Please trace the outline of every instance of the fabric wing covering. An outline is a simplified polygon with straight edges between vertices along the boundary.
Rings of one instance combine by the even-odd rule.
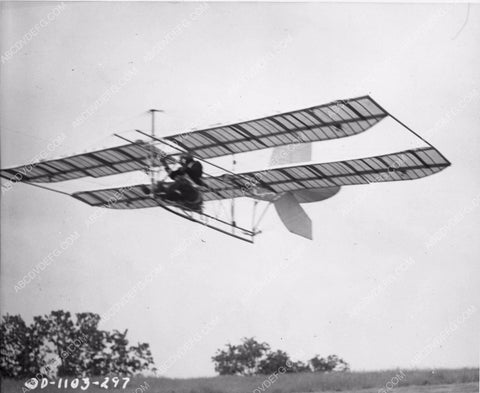
[[[144,188],[150,189],[150,185],[143,185],[125,186],[127,187],[80,192],[72,194],[73,197],[92,206],[103,207],[117,209],[131,209],[153,207],[157,207],[160,205],[155,200],[145,193]]]
[[[435,148],[425,147],[379,156],[343,161],[295,166],[233,175],[224,175],[216,177],[206,177],[204,181],[207,189],[204,193],[204,201],[227,199],[239,197],[250,197],[264,199],[290,191],[334,187],[377,182],[411,180],[428,176],[438,172],[449,166],[450,162],[443,157]],[[146,185],[137,185],[130,187],[82,192],[73,194],[74,197],[93,206],[99,206],[120,209],[144,208],[158,206],[157,202],[146,194],[142,189]]]
[[[257,195],[263,197],[289,191],[371,183],[376,182],[410,180],[428,176],[438,172],[449,166],[450,162],[443,157],[435,148],[425,147],[386,155],[336,162],[304,165],[272,169],[235,175],[228,175],[206,178],[205,182],[210,190],[204,194],[204,201],[245,196],[253,197]]]
[[[0,176],[8,179],[12,181],[21,181],[39,183],[57,182],[76,179],[88,176],[95,178],[146,169],[149,161],[153,155],[158,160],[164,153],[159,149],[144,142],[134,143],[72,156],[53,160],[45,161],[8,169],[4,169],[0,171]]]
[[[297,143],[303,143],[335,139],[355,135],[367,130],[387,116],[389,114],[368,95],[362,97],[337,101],[327,104],[239,123],[190,132],[166,137],[165,139],[170,141],[204,159]]]

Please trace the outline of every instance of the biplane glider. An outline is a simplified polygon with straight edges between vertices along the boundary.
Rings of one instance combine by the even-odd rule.
[[[38,183],[54,183],[89,177],[96,178],[141,170],[149,175],[149,180],[134,186],[78,192],[69,195],[92,206],[116,209],[134,209],[160,207],[177,215],[239,239],[253,243],[261,221],[270,204],[274,206],[281,220],[290,232],[312,240],[312,222],[300,204],[321,201],[336,195],[342,186],[389,181],[413,180],[434,174],[449,166],[450,162],[436,149],[419,135],[391,115],[369,96],[336,101],[327,104],[242,122],[183,133],[160,138],[155,135],[155,110],[151,110],[152,120],[151,134],[135,129],[139,136],[148,137],[147,141],[133,140],[114,134],[129,143],[119,146],[2,170],[0,176],[14,182],[19,181],[56,191]],[[311,143],[357,135],[371,128],[389,116],[429,146],[383,155],[342,161],[284,166],[244,173],[236,173],[212,162],[214,158],[262,149],[290,146],[304,146]],[[252,223],[249,229],[236,224],[234,200],[242,197],[253,199]],[[216,201],[229,201],[231,205],[226,218],[209,212],[207,207]],[[221,169],[222,174],[212,175],[203,172],[201,163]],[[256,212],[258,203],[266,204],[263,212],[257,216]],[[173,172],[169,166],[181,163],[180,168]],[[196,171],[188,171],[192,164]]]

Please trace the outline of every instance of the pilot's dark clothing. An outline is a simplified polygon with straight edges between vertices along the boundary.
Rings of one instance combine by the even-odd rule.
[[[191,180],[198,185],[202,186],[203,182],[201,178],[203,174],[203,168],[202,164],[198,161],[192,159],[186,162],[183,166],[176,170],[169,173],[169,177],[174,180],[180,175],[188,175]]]
[[[165,197],[167,200],[189,204],[195,210],[201,210],[202,198],[201,193],[196,186],[202,186],[203,182],[201,178],[203,173],[203,168],[201,163],[192,159],[189,159],[177,170],[169,172],[169,177],[175,181],[166,189]],[[169,169],[167,166],[167,172]]]

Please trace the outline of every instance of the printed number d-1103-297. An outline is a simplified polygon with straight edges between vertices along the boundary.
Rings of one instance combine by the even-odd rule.
[[[100,387],[104,389],[117,388],[125,389],[130,380],[130,377],[105,377],[99,380],[91,380],[87,377],[83,378],[75,378],[71,379],[65,378],[60,378],[56,381],[51,381],[46,378],[40,380],[33,378],[26,383],[26,386],[31,390],[38,388],[43,389],[50,385],[53,385],[59,389],[74,389],[87,390],[91,385]]]

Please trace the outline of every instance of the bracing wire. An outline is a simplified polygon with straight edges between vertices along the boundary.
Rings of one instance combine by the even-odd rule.
[[[29,182],[24,182],[22,183],[26,184],[43,189],[61,194],[69,196],[71,196],[71,194],[70,193],[59,190],[58,190],[48,187],[33,183]]]

